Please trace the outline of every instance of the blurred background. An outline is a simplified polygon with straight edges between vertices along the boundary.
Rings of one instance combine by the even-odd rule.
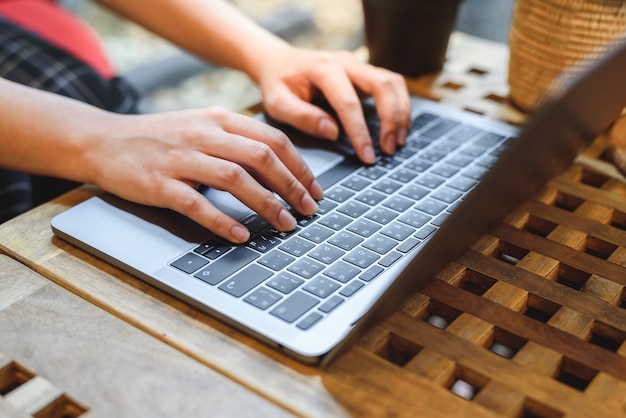
[[[260,95],[258,90],[243,73],[222,68],[214,68],[179,50],[174,46],[107,10],[91,0],[64,0],[63,4],[76,12],[92,25],[102,38],[109,56],[118,72],[126,76],[143,90],[146,97],[143,104],[143,110],[149,112],[218,105],[237,112],[259,102]],[[230,0],[242,12],[282,35],[295,45],[331,50],[344,49],[354,49],[364,44],[362,7],[360,0]],[[457,30],[505,44],[514,0],[463,0],[457,17]]]

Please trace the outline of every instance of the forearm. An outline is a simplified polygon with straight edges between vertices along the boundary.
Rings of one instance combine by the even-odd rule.
[[[138,1],[116,0],[99,0],[99,3],[134,21],[149,30],[208,61],[243,71],[256,80],[257,76],[255,68],[273,52],[290,47],[287,43],[259,26],[228,3],[222,0],[144,0]]]
[[[92,182],[91,171],[87,159],[90,142],[98,140],[99,134],[108,117],[107,113],[98,109],[66,98],[19,85],[0,78],[0,147],[0,167],[38,174],[55,176],[82,182]]]

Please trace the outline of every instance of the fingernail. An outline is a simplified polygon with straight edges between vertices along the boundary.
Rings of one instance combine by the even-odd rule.
[[[374,164],[376,160],[376,157],[374,149],[372,145],[367,145],[362,148],[362,151],[363,159],[365,163]]]
[[[336,124],[325,118],[322,118],[319,123],[318,130],[318,135],[323,138],[334,140],[338,137],[338,129]]]
[[[317,204],[309,194],[305,194],[302,199],[301,202],[302,208],[304,212],[303,214],[307,215],[311,215],[315,214],[318,210],[319,208]]]
[[[316,200],[320,200],[324,198],[324,192],[321,186],[317,181],[318,180],[313,180],[313,181],[310,187],[310,191],[309,191],[312,197]]]
[[[296,228],[296,221],[294,217],[285,209],[282,209],[279,215],[279,223],[283,231],[290,231]]]
[[[250,233],[248,229],[240,225],[236,225],[231,228],[231,235],[233,239],[234,242],[239,243],[243,243],[247,241],[250,237]]]

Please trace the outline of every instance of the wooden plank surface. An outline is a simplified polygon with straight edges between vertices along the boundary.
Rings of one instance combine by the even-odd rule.
[[[0,416],[29,416],[34,415],[57,402],[57,410],[66,412],[40,416],[146,417],[207,416],[209,410],[211,416],[291,416],[290,413],[167,345],[62,288],[8,257],[0,254],[0,298],[3,302],[0,312]],[[75,415],[73,411],[82,411]]]
[[[499,226],[476,242],[466,254],[438,274],[437,278],[411,297],[391,316],[364,336],[359,343],[325,370],[306,366],[286,357],[188,305],[54,237],[49,226],[50,218],[94,193],[88,186],[0,226],[0,249],[55,282],[206,367],[212,376],[220,374],[274,407],[279,411],[304,416],[331,416],[554,417],[626,416],[626,270],[626,182],[604,156],[605,140],[601,137],[567,172],[550,182],[541,193],[509,215]],[[413,91],[458,107],[520,125],[525,117],[506,104],[506,47],[456,34],[453,40],[445,73],[408,82]],[[21,300],[20,290],[13,290],[11,298]]]

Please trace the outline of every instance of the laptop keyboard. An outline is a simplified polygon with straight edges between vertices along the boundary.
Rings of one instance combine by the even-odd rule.
[[[278,232],[259,216],[253,215],[243,221],[253,235],[247,245],[235,246],[218,239],[209,240],[173,261],[170,265],[224,292],[303,330],[309,329],[388,268],[415,249],[443,223],[463,198],[478,182],[505,147],[508,138],[429,113],[424,113],[414,118],[406,146],[392,156],[379,155],[375,166],[364,167],[354,160],[346,160],[317,178],[325,191],[325,198],[319,202],[320,210],[315,216],[307,217],[295,214],[299,224],[293,232]],[[378,137],[377,118],[368,117],[373,137]]]

